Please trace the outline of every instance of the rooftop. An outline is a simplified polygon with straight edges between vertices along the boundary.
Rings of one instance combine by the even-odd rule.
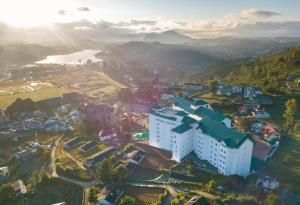
[[[206,117],[212,119],[216,121],[221,122],[226,118],[227,118],[226,116],[220,113],[213,111],[212,110],[201,107],[197,109],[197,110],[193,113],[202,117]]]
[[[203,118],[199,123],[199,127],[203,132],[204,133],[213,137],[218,141],[224,141],[226,145],[227,146],[233,148],[238,148],[242,143],[248,139],[248,136],[239,132],[238,132],[233,129],[227,127],[221,123],[220,123],[208,118]]]
[[[192,127],[189,125],[185,123],[182,124],[172,129],[171,131],[176,133],[181,134],[191,129]]]

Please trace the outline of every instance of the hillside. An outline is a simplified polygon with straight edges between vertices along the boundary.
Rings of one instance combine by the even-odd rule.
[[[166,44],[156,43],[134,42],[130,42],[128,43],[122,44],[115,47],[111,55],[122,57],[121,58],[128,62],[134,62],[135,65],[139,70],[152,71],[158,72],[161,76],[168,76],[168,78],[174,78],[179,75],[183,72],[187,70],[199,69],[213,64],[220,63],[221,61],[214,57],[191,48],[184,46]],[[170,76],[170,71],[172,73]]]
[[[261,57],[251,61],[232,61],[228,63],[218,65],[204,69],[190,75],[189,74],[189,79],[195,81],[200,81],[200,77],[207,79],[210,77],[215,77],[221,82],[228,84],[237,84],[253,86],[262,88],[264,91],[274,93],[284,93],[289,92],[295,88],[299,86],[300,70],[300,47],[288,50],[279,54],[267,57]]]
[[[149,33],[145,34],[143,41],[148,42],[158,42],[168,44],[179,44],[190,43],[196,40],[172,30],[171,30],[160,33]]]
[[[254,62],[252,62],[248,65],[242,64],[239,70],[231,72],[224,78],[224,82],[231,84],[245,84],[259,87],[263,89],[268,92],[286,92],[298,86],[298,80],[300,76],[300,48],[296,48],[270,57],[257,58]]]

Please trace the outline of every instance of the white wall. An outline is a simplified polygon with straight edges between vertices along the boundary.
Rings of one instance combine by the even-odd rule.
[[[170,151],[171,151],[171,131],[172,129],[180,124],[179,122],[170,120],[163,118],[157,116],[152,114],[149,114],[149,145]]]

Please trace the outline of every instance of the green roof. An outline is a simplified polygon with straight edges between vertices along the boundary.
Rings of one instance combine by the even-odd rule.
[[[174,104],[179,107],[186,111],[186,112],[193,113],[194,111],[191,107],[191,105],[199,106],[208,104],[205,100],[199,99],[197,99],[193,101],[188,100],[184,98],[178,97],[174,99],[176,100],[175,101]]]
[[[168,120],[175,121],[176,121],[177,118],[175,117],[167,116],[162,114],[155,111],[151,111],[153,112],[150,112],[150,114],[156,115],[156,116],[164,118]]]
[[[221,123],[220,123],[208,118],[203,118],[199,123],[199,127],[203,132],[204,133],[210,136],[215,138],[218,141],[224,141],[226,145],[227,146],[233,148],[237,148],[242,144],[248,139],[248,136],[239,132],[238,132],[233,129],[227,127]]]
[[[179,111],[175,114],[179,116],[185,116],[189,114],[183,111]]]
[[[184,118],[183,116],[182,122],[185,123],[190,124],[195,123],[198,121],[193,118],[189,116],[185,116]]]
[[[174,104],[179,107],[186,111],[191,113],[192,112],[195,110],[191,109],[191,104],[192,106],[193,102],[188,100],[184,98],[178,97],[176,97],[175,100]]]
[[[206,108],[201,107],[199,108],[193,113],[201,117],[206,117],[212,119],[216,121],[221,122],[226,118],[228,118],[224,115],[219,113]]]
[[[189,125],[185,123],[182,124],[172,129],[171,131],[176,133],[181,134],[191,129],[192,127]]]
[[[198,106],[209,104],[204,100],[200,99],[196,99],[193,104],[193,105]]]
[[[222,93],[231,93],[232,91],[233,90],[229,87],[225,86],[219,89]]]
[[[149,132],[146,132],[138,134],[134,137],[141,139],[149,139]]]

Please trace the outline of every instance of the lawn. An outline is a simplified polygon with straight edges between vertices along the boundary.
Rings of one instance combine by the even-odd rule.
[[[58,158],[56,160],[56,168],[58,173],[71,178],[82,180],[91,180],[93,177],[89,171],[82,168],[77,165],[76,162],[71,159],[67,156],[60,150],[58,150],[57,153]]]
[[[300,193],[300,149],[299,151],[300,143],[300,134],[296,134],[290,137],[284,136],[281,142],[280,147],[274,155],[267,164],[266,170],[265,171],[272,176],[277,178],[280,182],[281,186],[285,186],[289,187],[293,190],[299,195]]]
[[[37,185],[35,192],[31,195],[29,196],[27,200],[17,200],[11,204],[16,205],[50,205],[54,203],[64,202],[64,200],[68,204],[76,205],[80,205],[82,204],[83,194],[83,189],[80,187],[76,185],[67,183],[62,181],[61,180],[56,178],[52,178],[52,179],[45,181],[45,180],[41,183]]]
[[[161,188],[152,188],[140,187],[126,186],[124,190],[124,195],[133,197],[135,200],[135,205],[150,205],[155,203],[159,201],[159,196],[164,193],[165,189]]]
[[[60,96],[65,93],[70,92],[70,90],[66,88],[62,87],[47,87],[49,88],[44,88],[36,91],[20,93],[11,94],[4,95],[0,95],[0,108],[5,108],[8,106],[18,98],[24,99],[29,98],[30,98],[35,101],[50,98]]]
[[[83,153],[79,151],[79,146],[70,150],[65,150],[67,151],[76,159],[80,161],[83,161],[92,156],[97,154],[98,153],[99,153],[106,149],[107,147],[103,144],[98,143],[95,148],[90,151],[86,153]],[[85,143],[81,143],[81,146],[86,143],[85,141]]]

